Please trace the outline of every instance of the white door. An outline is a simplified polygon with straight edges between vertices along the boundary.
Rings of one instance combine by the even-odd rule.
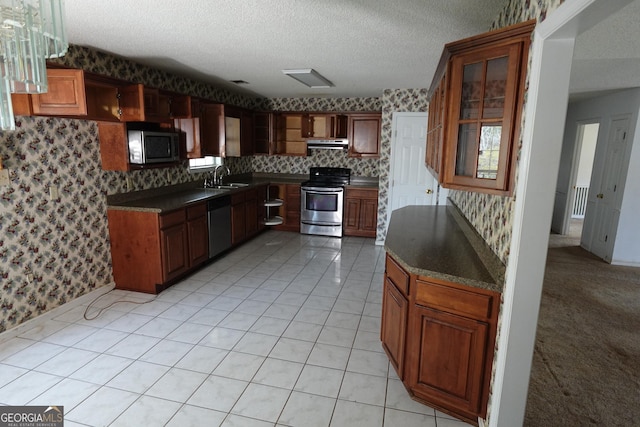
[[[621,201],[619,195],[620,182],[624,164],[624,157],[626,150],[626,137],[629,125],[629,117],[612,120],[607,144],[605,161],[599,186],[595,186],[590,193],[584,222],[591,224],[591,235],[582,240],[591,240],[591,246],[586,248],[597,256],[607,261],[611,261],[616,230],[620,212]]]
[[[438,204],[438,200],[446,200],[447,190],[439,188],[438,182],[426,168],[425,163],[427,120],[427,113],[394,113],[392,123],[390,198],[389,216],[392,211],[408,205],[431,205]]]

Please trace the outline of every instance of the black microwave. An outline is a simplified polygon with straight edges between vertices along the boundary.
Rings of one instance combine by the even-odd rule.
[[[132,164],[148,164],[174,162],[179,161],[179,134],[175,132],[152,130],[142,130],[128,129],[128,139],[129,161]]]

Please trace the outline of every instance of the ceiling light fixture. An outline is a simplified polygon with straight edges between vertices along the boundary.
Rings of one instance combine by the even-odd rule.
[[[11,100],[11,93],[47,93],[46,59],[62,57],[67,51],[68,47],[64,21],[64,0],[0,0],[0,130],[15,130],[15,125]]]
[[[288,70],[282,70],[283,73],[295,79],[309,87],[314,89],[321,88],[329,88],[334,86],[333,83],[321,75],[313,69],[292,69]]]

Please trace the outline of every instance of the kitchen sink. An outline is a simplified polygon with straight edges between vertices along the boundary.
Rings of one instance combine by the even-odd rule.
[[[249,184],[245,183],[226,183],[228,184],[223,184],[215,185],[210,188],[217,189],[232,189],[241,188],[249,186]]]

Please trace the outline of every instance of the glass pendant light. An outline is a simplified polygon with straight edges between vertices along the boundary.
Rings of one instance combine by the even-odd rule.
[[[0,83],[0,125],[3,130],[14,129],[14,124],[10,93],[42,93],[47,91],[46,59],[60,57],[66,53],[68,46],[64,25],[64,0],[0,0],[0,75],[4,81]],[[9,92],[5,90],[8,82]]]

